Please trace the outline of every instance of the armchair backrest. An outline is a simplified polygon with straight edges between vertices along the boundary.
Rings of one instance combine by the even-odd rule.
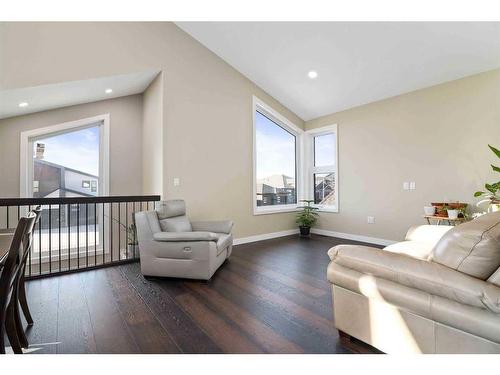
[[[158,203],[156,210],[158,218],[162,231],[171,232],[191,232],[192,230],[191,224],[186,214],[186,206],[184,200],[169,200],[167,201],[162,201]]]
[[[431,260],[456,270],[481,279],[486,280],[490,278],[500,266],[500,212],[493,212],[482,216],[472,221],[461,224],[448,231],[441,239],[434,248],[431,256]]]

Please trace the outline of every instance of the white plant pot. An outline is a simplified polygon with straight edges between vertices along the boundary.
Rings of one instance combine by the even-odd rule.
[[[500,211],[500,204],[492,204],[494,203],[490,204],[489,209],[488,207],[488,212],[496,212]]]
[[[459,214],[459,210],[447,210],[449,220],[450,219],[457,219]]]
[[[435,215],[436,207],[432,206],[424,206],[424,211],[425,215],[429,215],[430,216]]]

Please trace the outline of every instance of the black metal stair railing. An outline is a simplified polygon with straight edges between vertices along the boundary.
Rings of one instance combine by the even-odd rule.
[[[136,212],[155,209],[155,203],[161,199],[157,194],[146,196],[115,196],[40,198],[0,198],[0,230],[14,230],[20,217],[24,216],[32,209],[39,205],[42,207],[42,214],[36,227],[31,250],[27,260],[26,275],[27,279],[97,268],[136,261],[139,257],[134,218]]]

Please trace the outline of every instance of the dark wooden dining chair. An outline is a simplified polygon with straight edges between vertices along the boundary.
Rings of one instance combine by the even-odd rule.
[[[20,305],[27,322],[29,326],[33,325],[33,319],[29,310],[26,296],[25,285],[25,272],[28,256],[32,248],[34,229],[40,218],[41,212],[42,210],[40,205],[30,212],[35,215],[35,219],[31,225],[27,227],[22,241],[22,253],[20,257],[20,265],[16,276],[14,294],[12,301],[18,301],[20,304],[14,303],[14,315],[19,342],[23,348],[28,348],[29,344],[24,331],[19,309],[19,305]]]
[[[9,252],[5,261],[0,278],[0,354],[5,354],[5,346],[4,337],[6,333],[14,353],[23,353],[18,338],[14,315],[14,305],[17,304],[17,300],[12,301],[15,288],[16,277],[18,273],[21,261],[20,257],[22,253],[21,250],[22,241],[28,228],[32,227],[36,218],[35,213],[29,213],[27,217],[20,218],[9,249]]]

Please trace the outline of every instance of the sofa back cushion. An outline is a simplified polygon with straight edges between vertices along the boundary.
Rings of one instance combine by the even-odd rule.
[[[487,283],[488,282],[497,286],[500,287],[500,267],[487,279]]]
[[[431,253],[430,260],[456,270],[484,280],[488,279],[500,266],[500,212],[494,212],[482,216],[472,221],[464,223],[453,228],[446,233],[436,245]]]
[[[162,231],[175,232],[191,232],[192,230],[191,224],[186,214],[186,208],[184,200],[169,200],[159,202],[156,209],[159,221]]]
[[[183,215],[184,216],[179,216],[171,218],[160,220],[160,224],[162,231],[171,232],[191,232],[192,228],[189,220],[188,220],[187,216]]]

